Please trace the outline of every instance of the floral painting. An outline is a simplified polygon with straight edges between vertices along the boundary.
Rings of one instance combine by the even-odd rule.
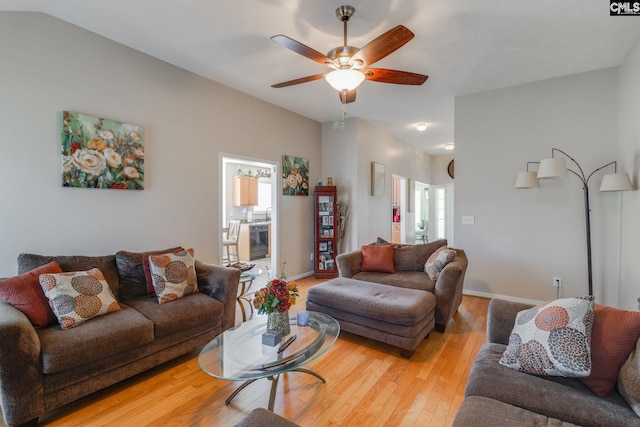
[[[140,190],[144,189],[144,146],[143,129],[139,126],[73,112],[62,111],[62,132],[61,136],[62,154],[62,186],[69,187]]]
[[[283,155],[282,161],[283,179],[283,195],[300,195],[309,196],[309,160],[293,156]]]

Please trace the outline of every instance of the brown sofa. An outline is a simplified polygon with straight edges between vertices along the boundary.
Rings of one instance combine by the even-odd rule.
[[[456,255],[452,262],[446,265],[436,281],[431,280],[425,271],[424,266],[430,255],[440,247],[447,244],[447,240],[443,239],[423,244],[409,245],[394,245],[393,257],[395,273],[387,273],[362,271],[362,254],[360,250],[339,255],[336,260],[340,277],[351,278],[367,282],[371,282],[398,287],[427,291],[434,294],[436,302],[435,313],[435,330],[443,333],[447,324],[457,311],[462,299],[463,284],[468,262],[465,252],[460,249],[456,249]],[[373,245],[382,245],[389,243],[379,238]]]
[[[493,427],[530,426],[605,426],[609,427],[640,426],[640,420],[616,388],[609,396],[601,397],[592,392],[579,378],[573,378],[531,375],[511,369],[498,363],[507,345],[518,312],[532,307],[531,305],[495,299],[489,305],[487,324],[487,341],[480,350],[472,366],[465,392],[465,399],[456,416],[453,427],[489,426]]]
[[[147,297],[141,253],[121,251],[114,255],[102,256],[47,256],[21,254],[18,259],[18,274],[23,273],[55,260],[64,271],[81,271],[96,267],[101,270],[121,309],[92,319],[85,323],[64,331],[56,324],[36,330],[22,312],[0,299],[0,403],[5,421],[9,426],[37,424],[38,417],[54,409],[198,348],[235,324],[236,297],[241,270],[195,262],[199,292],[165,304],[158,304],[157,299]]]

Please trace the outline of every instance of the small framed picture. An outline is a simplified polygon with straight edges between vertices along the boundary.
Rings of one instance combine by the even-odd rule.
[[[371,162],[371,196],[385,196],[385,165],[375,162]]]

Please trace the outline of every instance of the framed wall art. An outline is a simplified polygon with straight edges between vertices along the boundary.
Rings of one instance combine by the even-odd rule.
[[[309,196],[309,160],[293,156],[283,155],[282,159],[283,183],[283,195],[294,195]]]
[[[385,196],[385,165],[375,162],[371,162],[371,196]]]
[[[62,185],[66,187],[139,190],[144,190],[144,136],[142,127],[134,125],[75,112],[63,111],[62,116],[61,148],[62,156]]]

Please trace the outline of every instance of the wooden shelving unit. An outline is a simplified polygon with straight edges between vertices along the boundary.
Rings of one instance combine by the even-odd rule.
[[[337,254],[337,193],[336,186],[316,186],[314,191],[315,205],[315,278],[332,278],[338,276],[338,272],[335,257]]]

